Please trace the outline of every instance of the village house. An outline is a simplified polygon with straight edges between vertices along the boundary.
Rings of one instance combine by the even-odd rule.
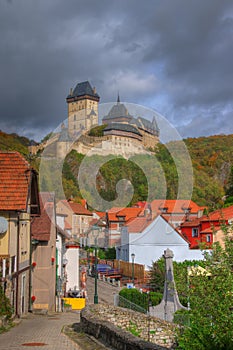
[[[56,212],[56,226],[57,230],[56,245],[56,263],[57,271],[56,275],[57,283],[56,289],[57,297],[57,307],[60,311],[61,307],[61,297],[65,295],[66,295],[67,287],[66,285],[67,281],[67,276],[66,267],[68,263],[68,260],[66,254],[67,250],[66,248],[66,244],[71,238],[71,233],[66,228],[68,227],[66,221],[67,214],[57,214]]]
[[[174,252],[174,261],[195,260],[201,260],[204,258],[202,250],[191,250],[189,246],[189,241],[161,215],[159,215],[155,218],[151,217],[150,213],[147,215],[136,218],[121,228],[121,244],[116,249],[116,259],[131,262],[132,260],[132,254],[134,254],[134,262],[140,264],[145,265],[145,269],[147,270],[152,266],[152,262],[161,258],[164,251],[168,248]]]
[[[71,234],[71,239],[79,241],[80,237],[82,237],[90,226],[90,223],[93,218],[93,216],[91,212],[85,207],[82,204],[73,202],[72,200],[60,200],[57,204],[56,208],[57,212],[57,216],[63,214],[67,215],[65,220],[66,224],[66,225],[65,229],[69,229]]]
[[[133,207],[119,208],[121,207],[114,207],[112,208],[106,212],[106,218],[105,216],[106,224],[106,233],[108,240],[108,246],[111,247],[115,247],[121,244],[121,228],[126,225],[132,220],[136,218],[139,214],[143,212],[143,208]]]
[[[31,265],[32,261],[31,256],[31,219],[40,214],[40,210],[37,179],[37,173],[23,157],[17,152],[8,152],[0,151],[0,216],[5,218],[8,223],[7,230],[0,235],[0,267],[1,281],[5,295],[9,298],[14,310],[15,317],[19,317],[27,313],[31,306]]]
[[[220,209],[196,219],[183,222],[180,227],[182,234],[189,240],[191,248],[197,248],[201,244],[211,248],[213,243],[218,241],[222,245],[224,245],[224,234],[222,228],[225,224],[227,226],[232,225],[233,221],[233,206],[228,207]]]
[[[32,310],[36,311],[40,310],[55,311],[56,307],[55,299],[56,281],[56,224],[55,201],[54,193],[44,192],[40,192],[40,198],[41,216],[33,219],[31,224],[32,236]]]
[[[169,223],[175,227],[179,227],[182,222],[187,221],[198,218],[200,218],[203,214],[204,207],[201,207],[191,200],[179,199],[172,200],[164,199],[156,199],[151,202],[150,205],[152,217],[156,217],[158,215],[162,215]]]

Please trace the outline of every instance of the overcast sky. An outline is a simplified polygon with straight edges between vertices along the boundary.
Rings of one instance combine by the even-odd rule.
[[[54,130],[67,116],[66,97],[70,88],[75,86],[77,82],[88,80],[98,91],[102,103],[115,101],[119,90],[122,101],[139,104],[155,109],[171,122],[179,131],[182,137],[194,137],[224,133],[233,133],[233,2],[224,0],[98,0],[0,0],[0,129],[7,132],[16,132],[38,141],[50,131]]]

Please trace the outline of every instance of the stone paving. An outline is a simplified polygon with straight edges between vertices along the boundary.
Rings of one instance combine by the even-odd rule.
[[[19,324],[12,328],[7,332],[0,334],[0,349],[4,350],[35,349],[35,350],[40,349],[47,350],[51,349],[58,350],[82,350],[76,343],[64,334],[62,332],[63,326],[79,322],[80,318],[80,314],[77,310],[71,312],[57,313],[46,315],[36,315],[30,314],[21,320]]]
[[[19,323],[7,332],[0,334],[0,350],[7,350],[32,349],[39,350],[37,349],[50,350],[52,349],[57,350],[83,350],[108,349],[104,347],[93,343],[88,345],[89,340],[85,341],[85,345],[80,346],[72,340],[72,336],[70,337],[66,336],[62,331],[64,327],[80,321],[80,311],[68,311],[70,312],[58,313],[51,313],[47,315],[41,315],[29,314],[25,317],[21,319]],[[114,294],[119,292],[120,288],[112,286],[102,281],[98,281],[98,288],[99,302],[104,302],[109,304],[113,304],[114,298]],[[88,301],[87,299],[88,304],[93,303],[94,293],[94,278],[88,277],[87,281]]]

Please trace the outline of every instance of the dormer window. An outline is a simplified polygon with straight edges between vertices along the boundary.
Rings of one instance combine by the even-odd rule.
[[[161,209],[161,213],[163,214],[167,213],[168,209],[168,207],[164,207],[162,208]]]
[[[191,210],[190,206],[189,208],[181,208],[184,210],[185,214],[190,214]]]

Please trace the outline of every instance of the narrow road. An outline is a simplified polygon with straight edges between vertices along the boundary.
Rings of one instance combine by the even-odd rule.
[[[30,349],[28,348],[50,350],[52,349],[57,350],[81,350],[80,346],[73,341],[62,332],[64,326],[79,322],[80,318],[80,312],[71,311],[73,312],[55,313],[48,315],[38,315],[30,314],[23,318],[19,324],[12,328],[7,332],[0,334],[0,350],[9,350]]]
[[[107,303],[113,305],[114,303],[114,294],[118,294],[121,289],[120,287],[114,286],[106,282],[100,281],[102,280],[97,280],[97,289],[98,299],[99,303],[104,302],[102,303]],[[88,303],[93,303],[94,301],[94,291],[95,279],[92,277],[88,276],[87,279],[87,297]]]

